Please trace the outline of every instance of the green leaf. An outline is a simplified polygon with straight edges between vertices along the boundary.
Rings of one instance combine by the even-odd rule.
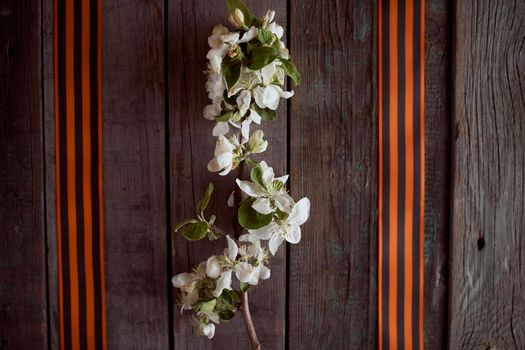
[[[264,67],[274,61],[279,55],[279,51],[274,48],[270,47],[256,47],[251,50],[250,54],[250,58],[248,64],[248,68],[254,70],[258,70]]]
[[[218,300],[214,299],[207,302],[202,303],[199,308],[202,313],[210,313],[214,310]]]
[[[271,45],[274,37],[273,38],[273,34],[269,31],[263,28],[260,28],[258,34],[258,38],[261,43],[267,45]]]
[[[240,64],[236,64],[225,68],[224,76],[229,90],[230,89],[231,89],[239,79],[241,72],[241,66]]]
[[[285,73],[293,80],[296,85],[299,85],[301,82],[301,77],[299,72],[296,67],[291,61],[284,59],[280,58],[281,63],[282,62]]]
[[[251,26],[252,18],[252,16],[248,8],[242,0],[227,0],[227,6],[230,13],[233,14],[237,8],[243,13],[244,18],[244,22],[248,28]]]
[[[253,50],[254,49],[258,47],[260,47],[260,42],[256,41],[251,41],[247,43],[246,44],[246,52],[247,52],[249,56]]]
[[[232,320],[235,315],[235,312],[231,310],[223,310],[218,313],[218,317],[219,316],[221,320],[226,321]]]
[[[209,201],[214,190],[214,185],[211,183],[210,182],[205,193],[203,197],[197,206],[197,211],[202,214],[204,210],[205,210],[209,203]]]
[[[241,302],[239,296],[236,291],[232,290],[228,290],[230,296],[235,305],[236,305]]]
[[[254,198],[248,198],[242,202],[239,208],[238,213],[238,221],[241,226],[246,229],[258,229],[267,225],[272,221],[272,214],[268,214],[266,215],[259,213],[252,208],[252,206],[256,199]]]
[[[252,168],[251,172],[250,173],[250,177],[252,181],[253,182],[258,184],[262,186],[264,186],[262,181],[263,171],[259,164],[256,167]]]
[[[276,216],[278,220],[285,220],[288,216],[288,214],[278,209],[277,208],[275,212],[275,216]]]
[[[205,237],[208,231],[208,226],[206,222],[199,221],[199,222],[192,223],[187,225],[182,228],[182,232],[185,238],[192,241],[199,240]]]
[[[190,219],[186,219],[177,224],[175,228],[175,233],[183,227],[191,223],[195,223],[198,221],[192,218],[188,218]]]
[[[216,300],[218,300],[218,304],[217,309],[220,310],[235,310],[236,308],[231,296],[229,293],[223,291],[222,295]]]
[[[267,121],[271,121],[275,119],[277,115],[276,111],[268,108],[263,108],[265,109],[260,108],[257,104],[254,104],[252,105],[256,112],[260,115],[263,120]]]
[[[216,121],[225,122],[229,121],[234,115],[234,111],[228,111],[226,112],[221,114],[216,120]]]
[[[250,288],[250,284],[244,282],[240,282],[240,290],[244,293]]]

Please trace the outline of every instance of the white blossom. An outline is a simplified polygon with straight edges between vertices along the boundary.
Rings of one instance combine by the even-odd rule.
[[[260,86],[256,87],[253,91],[255,101],[260,108],[268,108],[272,110],[277,110],[279,103],[281,97],[287,99],[293,96],[294,92],[283,91],[278,85],[271,84],[267,86]]]
[[[207,167],[210,172],[220,172],[219,174],[223,176],[228,174],[231,170],[237,166],[235,159],[239,154],[242,150],[241,144],[239,142],[234,136],[229,140],[225,137],[221,135],[217,139],[214,155],[214,158],[209,162]]]
[[[263,172],[261,180],[263,180],[261,184],[249,181],[244,181],[237,179],[236,181],[240,189],[249,196],[252,197],[257,198],[252,206],[254,210],[262,214],[270,214],[277,208],[286,213],[289,213],[294,203],[292,198],[287,194],[284,185],[288,179],[287,175],[281,177],[275,178],[273,168],[269,167],[266,162],[262,161],[259,164]]]
[[[310,202],[306,197],[297,202],[288,194],[285,185],[289,176],[276,177],[272,168],[262,161],[257,165],[250,155],[263,153],[268,147],[268,141],[264,139],[264,132],[258,128],[250,135],[252,123],[259,125],[265,120],[274,119],[281,99],[289,99],[295,92],[284,90],[287,75],[298,81],[298,73],[293,65],[283,61],[291,58],[283,40],[284,28],[274,22],[275,12],[269,9],[262,18],[255,19],[245,7],[231,9],[229,20],[236,29],[232,31],[221,25],[215,26],[208,39],[206,91],[211,102],[203,108],[203,118],[215,122],[211,135],[217,137],[213,157],[207,165],[208,170],[224,176],[244,162],[253,168],[251,181],[236,179],[237,184],[244,194],[250,197],[253,209],[264,216],[249,218],[259,222],[258,227],[271,219],[270,224],[255,230],[248,230],[236,240],[225,234],[226,246],[222,254],[212,255],[189,273],[180,273],[172,278],[172,285],[180,290],[181,311],[192,310],[201,334],[211,339],[215,333],[215,325],[230,318],[239,307],[238,294],[244,292],[244,284],[255,285],[270,277],[271,273],[268,263],[269,255],[274,255],[284,241],[294,244],[301,240],[301,226],[309,218]],[[209,229],[215,224],[215,214],[208,219],[204,210],[214,188],[210,185],[200,205],[196,218],[187,219],[177,226],[177,230],[186,225],[199,225],[200,233],[204,222]],[[271,46],[280,54],[271,62],[264,61],[265,65],[261,66],[257,56],[266,54],[263,49],[257,54],[253,48]],[[220,239],[223,231],[210,229],[216,233],[207,235],[209,239]],[[229,207],[236,207],[233,191],[226,202]],[[252,211],[245,211],[243,220],[239,211],[240,224]],[[182,230],[187,239],[194,239],[191,235]]]
[[[300,226],[306,222],[309,216],[310,208],[310,202],[308,198],[303,198],[294,205],[290,214],[284,221],[273,221],[268,225],[256,230],[249,230],[250,233],[254,234],[263,240],[269,240],[269,249],[273,256],[274,255],[284,240],[292,244],[298,244],[301,238],[301,231]]]

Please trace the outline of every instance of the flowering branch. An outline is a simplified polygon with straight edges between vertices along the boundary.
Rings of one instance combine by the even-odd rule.
[[[212,103],[204,108],[204,118],[216,122],[212,132],[217,139],[213,158],[208,164],[208,170],[224,176],[237,168],[236,188],[226,203],[237,212],[233,235],[215,226],[216,215],[206,216],[205,212],[215,188],[211,183],[196,208],[196,217],[187,219],[178,224],[174,231],[180,232],[190,241],[206,238],[211,240],[226,239],[227,248],[219,255],[213,255],[190,272],[176,275],[172,280],[173,285],[180,290],[180,300],[181,310],[191,310],[200,328],[200,333],[210,338],[214,336],[216,324],[232,319],[237,311],[241,310],[249,337],[251,349],[261,349],[251,317],[248,301],[248,289],[269,278],[270,270],[267,265],[269,258],[275,254],[283,242],[299,243],[301,236],[300,226],[308,220],[311,202],[306,197],[296,202],[288,193],[286,186],[288,175],[276,177],[272,168],[264,161],[257,162],[250,156],[265,152],[268,146],[262,130],[258,129],[250,134],[251,125],[273,120],[281,98],[287,99],[293,96],[293,91],[284,91],[286,77],[291,78],[296,84],[300,84],[300,76],[282,40],[284,29],[273,21],[275,11],[269,11],[261,18],[253,17],[242,0],[226,0],[230,14],[229,21],[237,30],[231,32],[224,26],[216,26],[208,40],[209,45],[206,90]],[[249,180],[244,178],[245,165],[250,167]]]

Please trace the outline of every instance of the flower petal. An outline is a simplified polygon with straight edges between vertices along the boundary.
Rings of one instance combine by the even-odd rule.
[[[268,214],[272,213],[274,209],[272,207],[268,198],[259,198],[255,200],[256,201],[252,204],[252,208],[258,212],[262,214]]]
[[[287,241],[292,244],[298,244],[301,239],[301,230],[299,226],[294,225],[290,225],[289,227],[285,238],[286,240]]]
[[[211,339],[214,337],[215,331],[215,325],[212,323],[206,323],[208,324],[201,325],[201,333],[209,339]]]
[[[272,222],[269,224],[261,228],[253,230],[249,230],[249,232],[256,235],[259,239],[263,240],[267,240],[271,238],[272,233],[278,229],[279,229],[278,225],[274,222]]]
[[[268,167],[267,163],[265,162],[267,161],[261,161],[260,160],[259,165],[264,172]]]
[[[283,36],[284,32],[284,31],[283,27],[274,22],[270,24],[269,24],[267,28],[270,31],[274,34],[280,39]]]
[[[212,134],[214,136],[222,136],[228,133],[229,131],[229,126],[227,122],[217,122],[217,123],[213,129]]]
[[[264,67],[260,70],[264,85],[269,85],[277,71],[276,63],[272,62]]]
[[[272,110],[276,110],[278,106],[280,97],[279,92],[275,87],[275,85],[271,85],[263,87],[260,86],[255,88],[253,91],[256,103],[261,108],[268,108]]]
[[[231,167],[231,166],[233,159],[233,154],[228,152],[229,153],[225,153],[219,154],[216,158],[218,163],[221,169],[225,168],[229,166]]]
[[[236,258],[238,254],[238,247],[234,240],[229,236],[226,236],[228,244],[228,258],[232,261],[234,261]]]
[[[233,208],[234,206],[234,195],[235,191],[232,191],[230,195],[227,200],[227,203],[228,207]]]
[[[220,167],[216,157],[215,157],[208,163],[207,168],[210,172],[217,172],[221,170],[222,168]]]
[[[221,111],[221,107],[220,104],[210,104],[205,107],[203,113],[204,118],[210,120],[215,120],[215,118],[219,115]]]
[[[282,211],[288,214],[292,212],[293,207],[295,204],[295,202],[291,196],[284,192],[275,196],[274,199],[277,207]]]
[[[232,164],[230,164],[226,166],[223,171],[220,172],[219,175],[224,176],[228,174],[231,170],[232,168]]]
[[[267,189],[270,189],[273,184],[274,177],[275,175],[272,167],[268,167],[263,170],[262,179],[263,183]]]
[[[236,182],[241,190],[251,197],[261,197],[265,195],[267,193],[261,187],[261,186],[255,183],[248,181],[244,181],[237,179],[236,178]]]
[[[288,99],[294,95],[294,91],[283,91],[280,87],[276,85],[272,85],[276,91],[277,91],[279,96],[282,98]]]
[[[256,112],[254,108],[253,108],[251,109],[250,110],[250,117],[255,124],[260,124],[262,119],[260,115]]]
[[[282,182],[283,184],[286,183],[289,177],[289,175],[283,175],[285,176],[278,177],[273,180],[276,180]]]
[[[300,225],[304,224],[307,220],[309,216],[310,210],[310,202],[308,198],[304,197],[295,204],[290,215],[287,220],[288,223],[294,225]]]
[[[246,118],[241,124],[241,132],[243,143],[244,143],[249,139],[249,135],[251,120],[250,118]]]
[[[283,241],[284,241],[284,239],[281,234],[273,234],[269,241],[269,249],[272,255],[276,255],[275,254]]]
[[[252,243],[259,242],[259,238],[256,234],[252,233],[247,233],[249,234],[244,234],[239,237],[239,241],[244,242],[250,242]]]
[[[239,40],[240,33],[238,32],[229,32],[231,33],[226,33],[221,35],[221,37],[222,41],[231,45],[232,45],[236,44]]]
[[[224,289],[231,289],[231,278],[232,272],[231,270],[227,270],[222,273],[220,277],[217,281],[216,283],[216,287],[212,293],[214,297],[219,297]]]
[[[269,268],[263,265],[260,267],[259,278],[265,280],[269,278],[271,274],[271,272]]]
[[[241,117],[245,115],[249,108],[251,103],[251,95],[250,91],[246,90],[243,90],[239,95],[236,100],[239,110]]]
[[[247,283],[253,278],[254,271],[252,265],[246,262],[240,262],[235,266],[236,275],[240,282]]]
[[[221,272],[221,267],[219,261],[216,256],[212,256],[207,260],[206,265],[206,273],[208,277],[213,278],[218,278]]]
[[[258,33],[258,28],[252,26],[247,32],[246,31],[238,42],[239,44],[242,43],[248,42],[257,37]]]
[[[222,153],[228,152],[232,152],[235,147],[233,146],[227,138],[223,136],[219,136],[217,139],[215,148],[214,153],[215,157]],[[229,124],[227,123],[225,122],[225,124]]]
[[[172,283],[175,288],[186,288],[194,281],[195,277],[193,274],[187,273],[180,273],[172,278]]]

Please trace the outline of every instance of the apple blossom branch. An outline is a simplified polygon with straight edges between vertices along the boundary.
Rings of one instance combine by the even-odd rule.
[[[214,190],[213,183],[209,185],[197,207],[195,217],[184,220],[176,226],[175,230],[191,241],[204,239],[217,240],[225,238],[227,246],[221,254],[211,256],[189,272],[176,275],[172,280],[173,285],[180,290],[179,302],[181,309],[191,311],[199,326],[200,333],[211,339],[215,333],[215,325],[232,319],[237,311],[241,311],[250,341],[251,349],[261,349],[251,317],[248,301],[248,289],[269,278],[271,273],[268,267],[269,258],[275,254],[283,242],[298,244],[301,238],[301,226],[308,220],[311,202],[306,197],[296,201],[290,196],[286,187],[288,175],[277,177],[265,161],[256,161],[250,156],[265,152],[268,146],[262,130],[258,129],[250,134],[252,123],[257,125],[274,120],[280,100],[292,97],[293,91],[284,91],[287,76],[299,85],[300,75],[292,61],[283,41],[284,29],[273,21],[275,13],[269,10],[262,18],[253,17],[242,0],[226,0],[230,14],[229,20],[236,30],[232,31],[223,26],[216,26],[208,40],[209,47],[206,89],[211,103],[204,108],[203,117],[216,123],[211,134],[217,138],[213,159],[207,165],[208,170],[224,176],[237,169],[236,188],[228,200],[227,205],[234,208],[236,215],[233,236],[215,225],[216,215],[207,216],[206,211]],[[249,179],[244,179],[245,165],[250,166]]]

